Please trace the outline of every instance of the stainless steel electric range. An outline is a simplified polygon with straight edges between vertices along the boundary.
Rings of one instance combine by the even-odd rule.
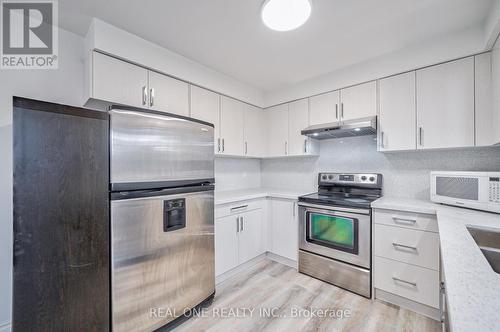
[[[318,192],[299,197],[299,272],[312,276],[371,299],[371,203],[382,195],[382,174],[373,174],[319,173],[318,178]]]

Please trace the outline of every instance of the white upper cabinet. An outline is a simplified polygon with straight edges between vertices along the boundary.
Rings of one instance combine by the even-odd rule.
[[[308,141],[306,136],[301,135],[301,131],[306,128],[309,124],[309,108],[308,99],[302,99],[297,101],[289,103],[288,108],[288,131],[289,135],[288,140],[287,155],[303,155],[307,154]]]
[[[182,81],[151,71],[149,71],[149,108],[156,110],[185,116],[189,116],[189,85]]]
[[[379,139],[379,150],[383,151],[412,150],[416,149],[416,126],[415,128],[416,114],[415,79],[415,71],[383,79],[379,81]]]
[[[97,52],[92,52],[92,59],[91,76],[92,82],[87,83],[90,85],[90,97],[104,101],[138,107],[148,107],[149,100],[147,99],[148,79],[148,70]]]
[[[284,104],[272,107],[265,110],[266,127],[267,137],[267,156],[274,157],[287,155],[288,151],[288,104]]]
[[[376,81],[370,82],[343,89],[340,91],[341,98],[340,117],[342,121],[344,121],[378,115],[377,114],[377,94]]]
[[[494,111],[492,101],[492,53],[484,53],[474,57],[475,65],[475,131],[475,146],[483,146],[492,145],[499,142],[495,140]]]
[[[423,69],[417,71],[417,85],[416,89],[417,103],[417,134],[418,138],[417,149],[448,148],[474,146],[474,57],[463,59]]]
[[[88,97],[94,99],[120,104],[143,108],[147,108],[185,116],[189,116],[189,87],[187,83],[129,63],[97,52],[92,52],[91,70],[90,81],[88,83]]]
[[[246,105],[245,111],[244,122],[244,155],[251,157],[261,157],[265,155],[266,143],[265,138],[266,136],[264,124],[265,122],[264,116],[264,112],[261,108],[253,107],[255,106]]]
[[[244,117],[246,106],[246,104],[231,98],[225,96],[221,96],[221,111],[220,126],[221,148],[221,153],[227,155],[244,156]]]
[[[331,92],[315,96],[309,98],[309,102],[310,106],[309,111],[309,123],[311,126],[314,125],[330,123],[339,121],[340,90]]]
[[[219,94],[213,92],[196,86],[191,85],[191,117],[211,123],[214,125],[215,154],[216,153],[220,152],[220,134],[219,130],[220,126],[220,98]]]

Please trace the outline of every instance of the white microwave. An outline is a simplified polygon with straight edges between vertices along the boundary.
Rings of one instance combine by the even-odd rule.
[[[443,172],[433,171],[431,174],[431,201],[444,204],[464,207],[474,209],[500,213],[500,172]]]

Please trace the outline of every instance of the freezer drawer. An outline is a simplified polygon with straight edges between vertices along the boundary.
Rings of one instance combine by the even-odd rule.
[[[192,119],[153,111],[122,107],[110,111],[110,122],[111,182],[113,191],[171,187],[193,183],[198,183],[202,180],[212,180],[214,176],[214,131],[212,125]]]
[[[111,201],[112,273],[112,291],[113,331],[151,331],[164,325],[183,313],[184,309],[193,307],[215,292],[214,242],[214,197],[213,190],[150,197],[116,200]]]

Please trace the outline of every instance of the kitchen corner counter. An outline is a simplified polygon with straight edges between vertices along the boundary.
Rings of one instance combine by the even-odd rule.
[[[466,227],[471,226],[500,229],[500,214],[484,212],[457,207],[453,207],[422,200],[391,197],[383,197],[372,203],[372,208],[394,210],[436,215],[439,229],[441,260],[441,269],[444,275],[446,292],[448,322],[450,330],[454,332],[471,331],[500,331],[500,321],[498,317],[500,310],[500,274],[494,272]]]
[[[283,189],[271,188],[259,187],[261,188],[253,188],[236,190],[222,191],[215,191],[215,205],[219,205],[254,199],[270,197],[275,198],[279,198],[296,200],[300,196],[310,193],[309,191],[303,191]]]
[[[436,214],[436,210],[440,205],[433,203],[429,201],[417,199],[405,198],[389,197],[385,196],[378,199],[371,204],[372,208],[378,209],[382,209],[404,211],[417,213],[430,214]]]
[[[448,314],[451,331],[500,331],[500,321],[498,317],[500,310],[500,275],[493,271],[491,267],[467,229],[467,225],[500,229],[500,215],[496,214],[445,206],[438,206],[437,215],[439,230],[443,272],[444,272]]]

